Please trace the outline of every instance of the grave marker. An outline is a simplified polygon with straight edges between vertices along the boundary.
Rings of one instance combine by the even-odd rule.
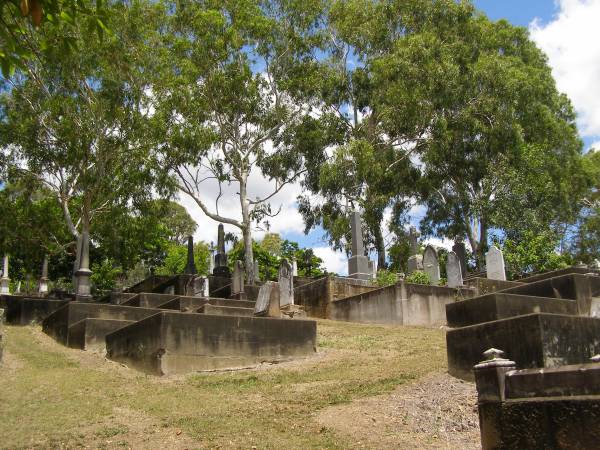
[[[264,317],[266,316],[271,317],[280,317],[279,306],[279,287],[277,282],[267,281],[260,287],[255,305],[254,314],[255,316]]]
[[[224,228],[223,224],[219,224],[218,228],[217,251],[215,257],[213,275],[221,277],[231,277],[231,272],[227,264],[227,256],[225,250]]]
[[[458,257],[455,252],[452,251],[448,253],[446,265],[447,277],[448,281],[447,282],[448,287],[454,288],[463,287],[463,281],[460,262]]]
[[[348,261],[348,277],[356,279],[371,280],[371,272],[369,268],[369,260],[364,254],[364,245],[362,233],[362,225],[360,213],[356,211],[351,214],[352,251],[352,255]]]
[[[232,288],[231,290],[232,296],[239,296],[244,293],[245,276],[244,269],[242,261],[237,260],[234,265],[234,270],[232,280]]]
[[[194,250],[193,237],[188,235],[187,250],[187,263],[183,274],[192,275],[197,275],[197,269],[195,265],[194,258]]]
[[[428,275],[432,285],[438,286],[440,279],[440,272],[438,256],[437,252],[433,246],[428,245],[425,250],[423,256],[423,265],[425,273]]]
[[[505,267],[503,255],[501,250],[495,246],[493,244],[485,256],[486,262],[487,279],[506,281]]]
[[[8,255],[5,255],[3,261],[3,268],[2,277],[0,280],[0,294],[10,294],[10,289],[9,266],[9,259]]]
[[[294,303],[293,276],[293,269],[291,265],[287,259],[283,258],[280,265],[278,279],[280,294],[280,306],[291,305],[295,304]]]
[[[47,294],[48,292],[48,258],[45,254],[42,266],[42,272],[39,284],[39,288],[38,290],[39,294]]]
[[[423,256],[418,254],[419,245],[418,242],[418,238],[420,234],[413,225],[412,227],[411,225],[409,233],[410,255],[408,261],[408,274],[412,273],[419,270],[423,270]]]

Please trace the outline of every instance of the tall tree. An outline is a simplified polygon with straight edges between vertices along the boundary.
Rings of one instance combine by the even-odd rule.
[[[147,165],[147,146],[144,139],[145,122],[148,114],[145,74],[148,68],[139,50],[140,41],[150,41],[155,6],[142,1],[126,6],[118,3],[110,6],[109,22],[116,33],[101,41],[88,34],[86,27],[77,25],[65,29],[59,25],[49,24],[32,37],[59,44],[67,32],[83,51],[64,53],[59,45],[48,45],[33,58],[26,61],[13,77],[3,80],[4,88],[0,101],[0,143],[3,149],[3,163],[10,173],[25,179],[35,179],[53,194],[63,213],[70,234],[77,239],[82,232],[89,232],[92,219],[116,205],[124,205],[134,197],[146,198],[150,192],[151,173]]]
[[[204,214],[216,221],[232,225],[241,230],[244,242],[246,273],[253,280],[253,259],[252,232],[255,225],[278,213],[278,208],[271,206],[271,201],[287,185],[295,182],[306,169],[306,156],[296,150],[295,130],[302,126],[310,110],[310,93],[316,72],[314,63],[319,35],[320,1],[297,2],[277,1],[205,1],[169,2],[170,15],[166,27],[165,40],[161,49],[150,49],[161,58],[164,71],[154,87],[159,158],[172,176],[176,187],[192,198]],[[239,200],[239,215],[226,215],[221,204],[223,188],[230,185],[235,186]],[[271,186],[259,192],[252,190],[255,179],[268,180]],[[209,188],[219,193],[213,207],[203,194]]]

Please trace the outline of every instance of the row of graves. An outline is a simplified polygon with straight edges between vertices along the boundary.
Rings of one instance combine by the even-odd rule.
[[[439,259],[434,247],[427,246],[422,255],[418,253],[418,234],[412,229],[409,271],[424,270],[434,284],[430,285],[411,284],[404,280],[383,288],[373,285],[373,266],[365,254],[359,213],[352,216],[352,257],[348,260],[349,277],[330,275],[318,278],[297,277],[293,262],[282,261],[277,282],[245,281],[242,263],[237,261],[231,274],[225,252],[223,226],[219,226],[218,251],[209,277],[196,276],[190,239],[188,251],[188,264],[184,274],[171,277],[152,276],[125,291],[94,300],[90,296],[86,249],[82,250],[76,295],[60,294],[52,297],[42,291],[47,290],[47,269],[42,275],[39,298],[4,295],[0,297],[8,322],[23,324],[41,320],[44,332],[66,345],[82,349],[105,349],[107,357],[152,374],[167,374],[245,366],[312,355],[316,350],[316,322],[307,317],[392,325],[446,326],[448,369],[451,376],[476,382],[483,449],[518,448],[561,448],[596,449],[600,440],[600,355],[600,270],[582,265],[536,275],[517,281],[507,281],[502,252],[493,245],[486,255],[486,271],[478,274],[468,274],[464,242],[456,242],[446,261],[447,284],[439,287]],[[8,278],[8,263],[5,257],[1,289]]]
[[[306,319],[301,308],[295,306],[293,299],[293,266],[287,261],[282,261],[278,282],[247,283],[241,262],[235,261],[233,274],[228,267],[224,244],[224,230],[219,226],[218,253],[214,257],[214,270],[211,276],[198,276],[194,263],[192,237],[188,242],[188,261],[184,274],[173,276],[152,276],[122,292],[115,292],[96,300],[90,294],[88,261],[89,255],[86,245],[82,246],[75,294],[43,292],[42,285],[38,297],[3,294],[0,301],[8,323],[25,325],[41,321],[43,331],[64,345],[85,350],[105,351],[108,358],[123,363],[147,373],[161,375],[227,368],[245,367],[267,362],[276,362],[313,355],[316,350],[316,321]],[[5,258],[4,278],[8,278],[8,266]]]

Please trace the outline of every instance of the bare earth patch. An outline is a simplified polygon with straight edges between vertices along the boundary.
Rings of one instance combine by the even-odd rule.
[[[349,436],[358,448],[374,448],[381,449],[404,448],[449,449],[463,450],[480,448],[479,428],[476,401],[476,392],[474,384],[455,379],[446,373],[435,373],[426,376],[417,382],[399,386],[392,394],[360,399],[348,404],[326,408],[317,415],[317,419],[321,424],[337,433]]]

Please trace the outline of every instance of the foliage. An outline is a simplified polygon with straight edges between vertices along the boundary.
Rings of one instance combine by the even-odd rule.
[[[282,240],[279,234],[275,233],[267,233],[260,242],[260,245],[262,249],[274,256],[280,256],[282,249]]]
[[[58,44],[62,52],[82,51],[81,47],[77,48],[78,41],[73,38],[71,33],[65,33],[62,39],[57,42],[47,38],[41,29],[36,29],[41,26],[60,26],[71,32],[78,26],[84,26],[89,34],[96,32],[98,38],[102,38],[107,30],[105,23],[105,13],[103,2],[99,0],[94,4],[78,0],[3,0],[0,4],[0,19],[3,23],[0,27],[0,64],[2,75],[6,78],[13,75],[16,67],[22,68],[27,60],[37,57],[47,51],[49,46]]]
[[[559,255],[556,250],[559,242],[558,236],[550,232],[535,234],[528,231],[523,234],[523,239],[519,241],[509,239],[503,240],[502,249],[508,278],[511,279],[519,278],[525,275],[538,272],[542,272],[566,267],[571,263],[571,259],[566,255]]]
[[[389,286],[397,283],[398,279],[397,274],[394,272],[383,269],[377,271],[377,276],[375,282],[378,286],[383,287]]]
[[[405,282],[409,283],[427,285],[431,285],[431,281],[427,273],[423,272],[424,271],[417,270],[412,273],[405,278]]]
[[[114,265],[114,261],[107,258],[98,263],[97,262],[92,264],[92,274],[90,278],[94,293],[101,293],[109,291],[116,287],[118,278],[122,272],[121,268]]]
[[[155,273],[158,275],[175,275],[184,273],[184,270],[187,264],[187,246],[173,243],[170,243],[167,248],[166,255],[163,264],[156,268]],[[209,259],[210,253],[208,245],[203,242],[194,243],[194,261],[199,275],[207,275],[209,267]]]
[[[311,249],[300,249],[297,243],[285,239],[281,244],[281,255],[278,257],[265,250],[260,243],[253,242],[253,251],[255,259],[258,263],[259,267],[259,276],[261,280],[268,280],[277,281],[281,259],[285,258],[291,263],[293,259],[296,259],[299,276],[312,277],[322,276],[324,273],[322,266],[323,260],[314,255]],[[228,263],[231,269],[236,260],[242,260],[245,252],[243,244],[244,243],[240,242],[232,248],[228,254]]]
[[[107,20],[116,31],[99,42],[84,25],[76,22],[71,28],[50,22],[45,26],[43,35],[34,33],[31,38],[34,45],[39,47],[45,40],[50,44],[39,57],[23,61],[23,68],[16,71],[13,77],[4,79],[0,99],[0,144],[7,173],[27,183],[36,182],[42,184],[54,197],[63,213],[65,223],[74,239],[84,231],[90,231],[90,224],[100,215],[117,206],[125,207],[137,199],[150,197],[153,171],[148,165],[145,123],[148,112],[145,103],[147,86],[145,61],[138,53],[140,41],[150,41],[150,18],[157,6],[135,1],[132,5],[111,4]],[[59,44],[67,34],[84,50],[66,54]]]

